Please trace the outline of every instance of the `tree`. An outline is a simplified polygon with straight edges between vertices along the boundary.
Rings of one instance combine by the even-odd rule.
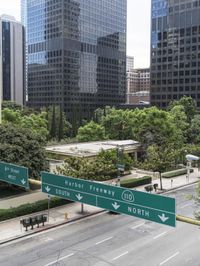
[[[155,144],[150,146],[149,146],[147,150],[147,158],[143,164],[141,164],[142,168],[154,171],[159,173],[160,182],[160,186],[162,190],[162,180],[161,173],[168,170],[168,171],[175,166],[176,162],[176,155],[177,157],[175,150],[171,147],[170,146],[162,147]]]
[[[174,144],[176,146],[182,145],[182,136],[177,135],[177,131],[175,126],[170,117],[169,113],[163,110],[159,110],[156,106],[151,108],[147,108],[143,110],[138,110],[134,112],[133,134],[133,138],[139,141],[145,150],[152,145],[157,145],[160,147],[164,147],[170,144]]]
[[[187,138],[188,140],[188,135],[189,125],[187,117],[185,111],[184,107],[181,105],[176,105],[170,110],[169,115],[170,113],[170,118],[176,129],[176,133],[181,139],[182,137],[182,142],[186,142]]]
[[[11,101],[3,101],[2,105],[2,109],[3,109],[7,108],[15,111],[20,110],[21,111],[23,107],[23,106]]]
[[[47,125],[46,114],[47,113],[43,112],[37,114],[33,113],[28,115],[23,115],[25,114],[21,111],[23,110],[14,110],[7,108],[6,108],[2,111],[3,123],[4,124],[11,124],[21,128],[25,128],[30,129],[36,134],[38,134],[46,140],[47,138],[48,132]]]
[[[58,168],[59,173],[64,175],[71,176],[84,179],[95,180],[102,181],[117,177],[117,165],[116,165],[118,161],[117,155],[117,151],[115,150],[111,150],[107,151],[101,151],[91,162],[91,159],[83,158],[67,158],[63,167]],[[126,154],[124,157],[123,162],[121,162],[125,164],[125,170],[130,170],[132,163],[132,161],[130,157]]]
[[[83,126],[78,129],[78,133],[77,138],[79,141],[83,141],[87,142],[88,141],[92,141],[105,140],[106,138],[105,133],[105,129],[104,127],[92,121],[90,122],[84,126]]]
[[[133,127],[132,118],[133,114],[132,111],[126,110],[118,110],[114,108],[110,109],[107,115],[103,117],[102,121],[102,125],[105,127],[106,135],[108,135],[108,138],[111,139],[124,140],[133,138],[132,137],[132,125]]]
[[[169,110],[170,110],[175,106],[180,105],[184,107],[184,110],[187,117],[187,122],[190,123],[194,116],[197,112],[196,103],[191,97],[183,96],[180,100],[171,102],[169,105]]]
[[[48,169],[47,164],[45,157],[45,151],[44,147],[45,143],[43,138],[39,135],[34,133],[31,129],[25,128],[21,128],[14,126],[10,124],[0,125],[0,160],[3,161],[23,166],[29,168],[29,177],[38,179],[40,175],[40,171]]]
[[[64,128],[63,117],[63,113],[61,107],[60,109],[60,115],[59,124],[58,135],[58,139],[59,141],[63,139],[64,135]]]
[[[188,139],[189,139],[191,143],[198,144],[200,144],[200,115],[198,114],[199,115],[195,115],[193,119],[191,121],[191,126],[190,126]]]
[[[64,166],[60,167],[57,169],[59,173],[68,176],[70,176],[83,179],[94,180],[102,181],[109,180],[109,179],[117,177],[117,171],[116,166],[107,162],[105,163],[99,160],[95,159],[92,161],[86,158],[69,158],[65,160],[65,162]]]
[[[51,117],[51,121],[50,136],[53,140],[54,139],[56,138],[56,124],[55,109],[55,105],[53,105],[52,116]]]
[[[51,106],[50,108],[49,106],[47,113],[48,121],[48,125],[49,135],[50,139],[56,139],[61,140],[60,137],[62,137],[62,139],[70,136],[71,129],[71,125],[66,119],[66,117],[62,110],[63,109],[59,106]]]

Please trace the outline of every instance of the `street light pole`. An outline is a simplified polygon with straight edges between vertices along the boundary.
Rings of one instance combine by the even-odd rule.
[[[123,147],[120,147],[118,144],[117,147],[117,155],[118,163],[117,170],[118,168],[117,175],[117,185],[120,186],[121,178],[120,169],[122,166],[123,152]]]
[[[160,171],[159,171],[160,185],[160,189],[163,190],[162,181],[162,176]]]

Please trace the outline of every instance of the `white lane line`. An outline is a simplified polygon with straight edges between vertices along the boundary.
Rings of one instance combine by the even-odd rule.
[[[116,260],[121,257],[129,253],[128,252],[127,250],[126,252],[125,252],[122,254],[112,259],[112,261]]]
[[[113,238],[114,237],[110,237],[105,239],[104,239],[96,243],[95,244],[95,245],[99,245],[100,244]]]
[[[69,254],[66,256],[59,258],[59,259],[45,265],[45,266],[49,266],[63,260],[70,257],[74,255],[74,253],[70,253],[72,254]]]
[[[189,203],[188,203],[184,205],[183,205],[180,207],[178,208],[182,209],[189,206],[193,205],[193,203],[191,202]]]
[[[153,239],[157,239],[157,238],[161,237],[167,233],[167,231],[164,232],[154,237],[153,238]]]
[[[158,265],[163,265],[164,264],[176,256],[180,253],[178,250],[177,252],[165,260]]]
[[[145,223],[146,222],[139,224],[135,226],[131,227],[131,229],[135,229],[144,225]]]

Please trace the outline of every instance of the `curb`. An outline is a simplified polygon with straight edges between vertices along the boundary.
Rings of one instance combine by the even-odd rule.
[[[105,210],[101,210],[88,214],[86,214],[80,217],[73,218],[67,221],[61,222],[56,224],[50,225],[44,228],[40,228],[39,230],[30,232],[30,233],[25,234],[8,239],[1,241],[0,242],[0,246],[7,243],[24,238],[28,236],[29,236],[46,231],[50,229],[52,229],[63,225],[72,223],[76,221],[78,221],[82,219],[94,216],[101,213],[108,212]]]
[[[172,188],[167,189],[163,189],[163,190],[156,193],[157,194],[162,194],[176,190],[180,188],[187,187],[187,186],[195,184],[199,182],[200,180],[196,180],[196,181],[191,182],[187,184],[182,185]]]

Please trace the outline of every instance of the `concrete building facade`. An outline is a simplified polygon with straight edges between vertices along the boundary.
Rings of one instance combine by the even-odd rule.
[[[149,102],[150,88],[150,69],[148,68],[144,68],[146,69],[134,69],[128,72],[127,73],[127,103],[130,104],[134,104],[147,103]]]
[[[25,96],[25,92],[24,88],[25,84],[25,65],[24,40],[25,42],[24,33],[24,28],[21,23],[17,22],[14,17],[8,16],[3,14],[0,18],[0,39],[1,43],[0,48],[0,57],[1,66],[0,70],[1,74],[0,84],[1,90],[1,99],[5,101],[13,101],[20,105],[24,105]]]

